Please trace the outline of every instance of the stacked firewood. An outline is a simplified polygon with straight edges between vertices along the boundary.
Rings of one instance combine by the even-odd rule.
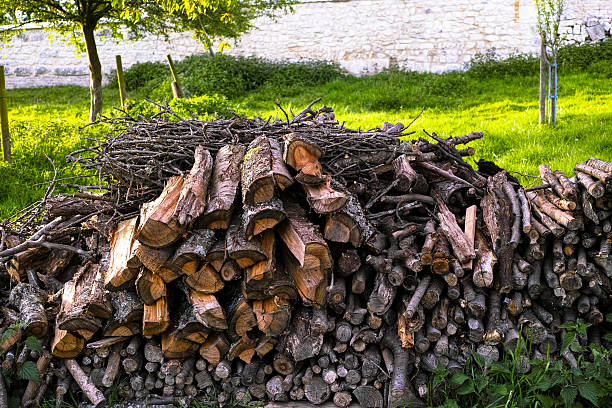
[[[55,357],[45,387],[55,383],[58,402],[75,383],[94,405],[102,404],[116,388],[122,398],[173,403],[179,398],[207,394],[222,406],[233,401],[307,401],[317,405],[329,400],[343,408],[356,401],[363,407],[422,405],[432,375],[440,364],[452,372],[460,371],[473,352],[496,361],[505,350],[516,350],[521,334],[531,345],[532,358],[553,355],[575,366],[577,357],[568,349],[559,357],[563,323],[581,318],[592,324],[584,341],[602,345],[610,296],[612,223],[612,163],[594,159],[576,165],[574,179],[540,165],[541,186],[525,190],[513,176],[489,162],[480,160],[477,171],[464,161],[475,149],[463,146],[482,137],[481,132],[443,140],[434,134],[409,142],[398,142],[405,126],[389,124],[366,133],[339,127],[329,107],[312,112],[311,106],[291,120],[243,122],[162,122],[165,133],[153,132],[155,122],[133,123],[118,136],[86,150],[96,152],[85,161],[86,167],[98,169],[110,185],[108,194],[82,193],[48,198],[45,203],[48,222],[24,239],[17,234],[6,235],[1,254],[16,285],[10,293],[11,322],[21,322],[20,335],[40,337]]]

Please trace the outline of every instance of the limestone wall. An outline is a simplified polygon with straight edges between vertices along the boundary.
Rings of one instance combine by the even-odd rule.
[[[400,0],[365,0],[319,1],[307,0],[295,6],[295,13],[277,17],[276,21],[266,18],[257,19],[254,28],[229,50],[229,54],[290,61],[323,60],[335,62],[345,69],[356,74],[374,73],[391,66],[412,70],[438,72],[461,69],[477,53],[483,53],[492,48],[502,56],[518,52],[538,52],[539,38],[535,29],[536,15],[532,0],[440,0],[432,1]],[[37,28],[33,28],[13,39],[10,44],[0,49],[1,62],[7,71],[7,86],[14,87],[71,84],[88,85],[87,62],[85,56],[76,56],[71,45],[56,39],[50,42],[47,33]],[[169,41],[154,37],[132,42],[115,43],[109,40],[99,40],[99,52],[105,73],[113,69],[115,54],[121,54],[125,68],[137,62],[162,61],[169,52],[177,60],[193,54],[204,52],[202,46],[187,33],[170,35]],[[569,41],[581,42],[600,39],[611,35],[612,17],[612,0],[568,0],[561,28]]]

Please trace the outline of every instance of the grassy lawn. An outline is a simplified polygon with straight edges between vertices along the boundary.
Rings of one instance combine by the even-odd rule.
[[[366,129],[382,125],[383,121],[409,123],[424,106],[424,112],[411,127],[418,132],[413,136],[424,136],[421,128],[445,137],[461,135],[474,131],[484,131],[484,139],[473,144],[477,151],[476,159],[486,158],[509,170],[527,174],[537,174],[537,165],[544,162],[571,175],[574,163],[593,156],[612,161],[612,82],[609,76],[589,73],[560,74],[559,93],[559,122],[556,128],[537,127],[538,78],[534,76],[478,79],[463,73],[451,73],[442,75],[392,72],[364,78],[346,77],[315,86],[263,86],[243,96],[230,100],[230,105],[239,114],[264,116],[277,114],[273,101],[279,100],[283,107],[296,113],[319,95],[325,104],[334,108],[338,120],[345,121],[347,126]],[[13,164],[0,163],[0,217],[4,218],[42,196],[46,188],[45,182],[53,177],[53,168],[45,155],[55,162],[61,178],[84,173],[65,162],[66,154],[90,142],[87,138],[103,137],[106,131],[103,127],[89,127],[82,129],[88,117],[89,92],[87,88],[70,86],[36,89],[8,90],[9,117],[13,150]],[[116,89],[106,87],[104,91],[106,114],[119,103]],[[129,98],[136,99],[143,95],[132,92]],[[523,178],[524,183],[532,183],[531,179]]]

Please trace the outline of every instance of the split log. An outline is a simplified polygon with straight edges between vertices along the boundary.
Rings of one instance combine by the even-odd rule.
[[[110,256],[109,265],[104,277],[104,286],[106,290],[113,291],[118,291],[128,287],[134,283],[138,273],[138,268],[129,267],[128,262],[132,257],[132,246],[135,239],[137,224],[138,226],[138,216],[121,222],[117,226],[111,233],[109,240],[110,246]]]
[[[111,294],[111,303],[114,309],[113,316],[107,322],[102,334],[107,337],[118,336],[131,336],[140,333],[140,327],[143,314],[143,303],[134,292],[122,291]]]
[[[246,149],[243,145],[227,145],[220,148],[216,155],[209,194],[209,200],[202,215],[198,221],[198,225],[203,228],[218,229],[227,229],[231,220],[241,175],[241,165]]]
[[[453,252],[459,261],[464,264],[475,258],[475,253],[473,248],[473,244],[470,243],[465,233],[460,228],[453,213],[451,213],[445,203],[435,196],[440,211],[436,214],[440,222],[440,228],[443,233],[451,245]]]
[[[295,283],[296,288],[303,302],[307,305],[312,305],[318,307],[324,307],[326,303],[326,289],[328,285],[328,280],[327,271],[317,268],[312,268],[308,269],[300,266],[297,260],[287,251],[283,251],[284,257],[284,264]]]
[[[374,229],[366,217],[358,200],[353,194],[347,193],[348,200],[343,208],[332,214],[327,214],[324,229],[324,238],[330,241],[345,243],[349,242],[355,247],[360,247],[363,243],[368,241],[374,234]]]
[[[205,264],[191,275],[185,277],[185,283],[192,288],[200,292],[210,294],[215,293],[224,288],[224,283],[219,275],[210,264]]]
[[[283,136],[284,143],[283,158],[284,162],[297,171],[302,170],[306,165],[318,162],[318,160],[322,155],[323,151],[312,141],[305,135],[295,133],[291,133]]]
[[[497,258],[494,252],[489,247],[485,236],[478,230],[476,234],[477,240],[477,249],[478,255],[473,273],[473,282],[478,287],[492,287],[494,276],[494,268],[497,263]]]
[[[171,328],[162,333],[161,344],[164,359],[185,359],[193,356],[200,346],[199,344],[187,340],[181,339],[177,331]]]
[[[202,260],[206,259],[208,253],[216,241],[214,231],[209,229],[199,229],[193,231],[176,249],[174,253],[167,263],[168,267],[182,274],[190,275],[194,273],[201,264]]]
[[[136,281],[136,290],[139,296],[145,305],[152,305],[159,299],[166,295],[166,285],[163,280],[159,275],[153,273],[144,267],[140,273]]]
[[[257,320],[255,315],[251,306],[243,296],[239,296],[234,298],[228,308],[227,317],[228,315],[228,326],[229,328],[228,333],[231,340],[235,341],[241,337],[245,336],[247,332],[257,325]]]
[[[256,238],[247,241],[247,235],[245,229],[246,226],[238,216],[237,216],[232,219],[232,221],[226,233],[226,250],[228,257],[235,260],[241,268],[245,268],[266,260],[266,254],[262,248],[260,239]]]
[[[243,216],[243,222],[246,226],[245,229],[246,237],[249,241],[254,235],[258,235],[265,230],[274,228],[277,224],[286,218],[286,215],[284,210],[282,201],[277,198],[273,198],[272,200],[250,206],[245,204]]]
[[[140,242],[148,246],[156,248],[168,246],[177,241],[181,236],[184,231],[184,227],[179,224],[174,216],[184,182],[183,176],[176,176],[171,178],[158,198],[151,202],[143,204],[141,208],[140,219],[140,223],[138,227],[137,238]]]
[[[213,165],[213,160],[209,152],[201,146],[196,146],[194,156],[194,164],[186,177],[185,177],[174,213],[175,218],[180,226],[188,226],[204,212],[208,194],[208,188],[211,176]]]
[[[256,203],[266,202],[270,200],[274,197],[274,193],[275,181],[273,171],[273,164],[272,151],[269,139],[265,136],[259,136],[250,143],[244,157],[241,172],[241,186],[243,203],[247,205],[252,205]]]
[[[60,329],[75,332],[79,330],[86,330],[91,332],[95,332],[100,328],[102,324],[100,320],[88,312],[91,302],[95,302],[101,305],[100,309],[105,309],[105,315],[101,317],[109,318],[112,310],[103,290],[95,291],[99,283],[94,281],[96,269],[91,267],[91,263],[87,263],[81,266],[71,281],[67,282],[64,286],[64,290],[62,298],[62,302],[59,313],[57,317],[57,324]],[[96,299],[92,299],[90,295],[95,295]]]
[[[51,343],[51,351],[54,356],[60,358],[75,358],[81,353],[84,347],[84,338],[64,330],[59,329],[58,325],[55,325],[55,330],[54,337]]]
[[[269,140],[272,158],[272,172],[274,179],[275,183],[279,188],[282,191],[293,184],[293,179],[283,160],[283,149],[281,146],[279,141],[271,138],[267,140]]]
[[[172,247],[158,248],[154,248],[148,247],[138,241],[135,241],[132,246],[130,260],[134,266],[133,268],[140,268],[141,265],[153,273],[161,277],[166,284],[174,280],[180,276],[178,272],[171,269],[167,263],[169,259],[173,254],[174,250]],[[134,262],[134,258],[138,260],[138,262]],[[127,267],[130,267],[129,262]]]
[[[331,214],[344,208],[350,195],[337,183],[331,183],[330,178],[326,182],[318,185],[302,185],[309,206],[316,212],[320,214]]]
[[[144,306],[142,325],[142,332],[143,336],[148,337],[163,333],[170,326],[170,316],[167,299],[164,295],[150,305],[146,304]]]
[[[225,313],[214,295],[204,293],[194,290],[189,290],[189,300],[193,305],[193,309],[196,319],[206,327],[217,330],[224,330],[228,328]]]
[[[11,290],[9,297],[9,303],[19,311],[19,321],[22,326],[26,336],[34,336],[38,338],[44,337],[48,330],[48,322],[45,310],[46,296],[44,292],[33,284],[25,283],[20,283]]]
[[[277,336],[284,332],[289,323],[291,315],[291,307],[289,302],[285,299],[276,297],[263,300],[257,300],[253,302],[253,311],[257,319],[257,325],[260,331],[264,333],[267,336]]]
[[[390,309],[396,294],[397,290],[396,286],[393,286],[389,281],[386,274],[378,273],[375,280],[374,288],[369,297],[367,306],[369,311],[378,315],[383,315]]]
[[[267,230],[260,236],[260,246],[264,254],[266,259],[257,263],[244,271],[243,288],[245,293],[248,298],[253,298],[253,294],[257,292],[263,292],[272,282],[274,278],[276,266],[275,247],[275,235],[273,230]]]

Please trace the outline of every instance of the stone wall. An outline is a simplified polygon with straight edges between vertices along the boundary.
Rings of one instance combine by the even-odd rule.
[[[408,70],[439,72],[462,69],[474,55],[495,48],[497,53],[504,56],[519,52],[536,53],[539,49],[539,39],[535,27],[536,16],[533,0],[453,0],[430,2],[411,0],[359,0],[327,1],[307,0],[295,6],[295,13],[277,17],[276,21],[266,18],[257,19],[255,27],[229,50],[229,54],[288,61],[321,60],[332,61],[353,74],[375,73],[392,66]],[[63,84],[88,85],[88,70],[85,56],[76,56],[71,45],[56,38],[50,43],[48,33],[33,27],[12,40],[10,44],[0,49],[1,61],[7,71],[7,87],[44,86]],[[115,55],[122,55],[124,68],[138,62],[163,60],[170,53],[176,60],[205,51],[188,33],[171,34],[168,41],[154,37],[118,44],[109,40],[99,40],[99,52],[104,70],[107,74],[115,65]],[[561,27],[569,41],[581,42],[601,39],[611,35],[612,15],[612,0],[568,0]]]

